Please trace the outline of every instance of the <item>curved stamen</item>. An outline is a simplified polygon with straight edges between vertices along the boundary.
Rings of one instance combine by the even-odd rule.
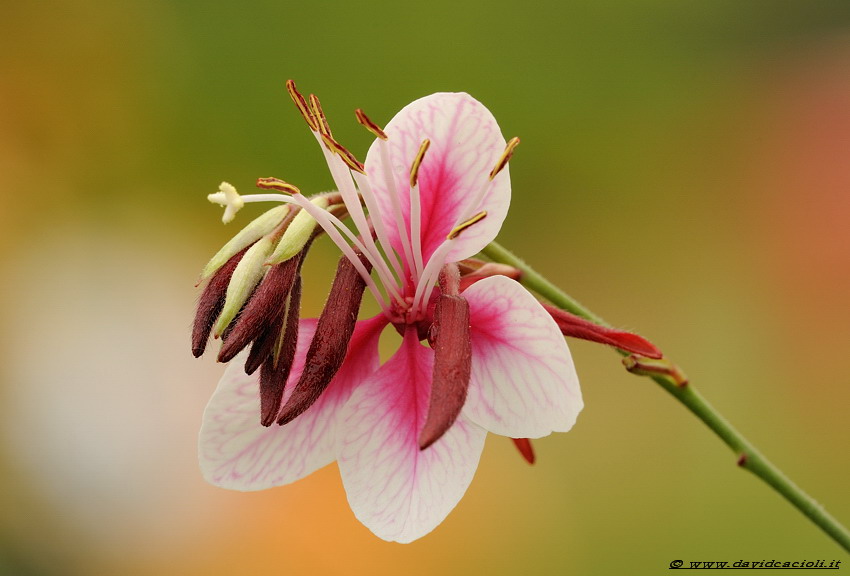
[[[389,138],[384,131],[365,114],[362,109],[356,109],[355,112],[356,117],[359,123],[381,140],[386,140]]]
[[[465,220],[472,216],[486,196],[490,189],[492,183],[495,178],[507,165],[520,141],[519,137],[513,137],[507,144],[502,154],[496,162],[487,179],[478,191],[464,208],[461,220]]]
[[[352,249],[345,241],[329,217],[329,213],[311,204],[303,195],[299,194],[292,197],[293,201],[310,214],[351,262],[355,267],[361,276],[385,314],[389,314],[389,308],[386,299],[380,291],[372,278]]]
[[[383,176],[391,204],[399,238],[403,249],[405,262],[409,268],[414,266],[410,243],[403,217],[399,200],[399,193],[397,188],[392,170],[392,165],[389,153],[387,141],[379,140],[379,148],[381,159]],[[402,283],[406,280],[402,278]]]
[[[297,89],[293,80],[289,79],[286,83],[286,87],[293,101],[298,108],[308,125],[313,132],[317,132],[319,129],[317,120],[312,113],[309,106],[303,96]]]
[[[482,211],[463,222],[459,224],[449,232],[445,241],[441,243],[431,256],[417,284],[413,302],[413,309],[417,310],[421,304],[423,305],[428,302],[435,283],[438,277],[440,271],[453,244],[455,239],[464,231],[486,217],[487,211]]]
[[[321,134],[328,136],[332,138],[332,134],[329,125],[318,98],[315,94],[309,94],[309,105],[314,117],[317,121],[318,127]]]
[[[352,175],[370,216],[370,220],[374,229],[381,248],[392,266],[397,278],[398,278],[400,288],[403,277],[403,273],[397,255],[390,242],[382,219],[380,213],[376,199],[366,176],[356,172],[351,172]]]
[[[401,299],[397,286],[400,287],[400,282],[396,281],[386,264],[372,237],[370,228],[361,203],[359,194],[352,177],[356,172],[352,172],[335,158],[333,153],[325,148],[321,147],[332,176],[338,188],[348,212],[351,216],[357,230],[364,242],[358,247],[371,262],[386,286],[388,292],[393,292],[393,298]],[[346,232],[354,242],[354,237],[350,232],[347,227],[337,220],[339,227]],[[317,140],[321,137],[317,134]]]
[[[489,180],[493,180],[498,173],[507,165],[513,154],[515,149],[520,144],[520,140],[517,136],[508,141],[504,151],[489,175]]]
[[[409,182],[410,186],[409,197],[410,208],[409,212],[410,220],[410,234],[415,271],[417,276],[422,273],[423,267],[421,244],[421,202],[418,184],[418,175],[421,164],[427,151],[430,146],[430,139],[424,139],[410,169],[410,177]]]

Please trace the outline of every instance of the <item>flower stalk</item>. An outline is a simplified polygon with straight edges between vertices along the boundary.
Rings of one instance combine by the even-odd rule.
[[[703,397],[686,379],[677,377],[681,372],[675,365],[668,363],[664,366],[654,363],[642,363],[640,358],[629,356],[623,362],[631,373],[650,377],[703,422],[737,455],[737,465],[751,472],[770,486],[828,535],[846,551],[850,552],[850,532],[815,500],[801,489],[765,457],[712,406]],[[511,266],[521,271],[520,283],[546,299],[559,308],[603,326],[610,327],[605,321],[561,290],[511,252],[496,242],[492,242],[480,252],[494,262]]]

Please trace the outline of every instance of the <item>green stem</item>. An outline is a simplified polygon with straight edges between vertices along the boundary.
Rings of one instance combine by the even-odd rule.
[[[764,481],[850,553],[850,532],[834,518],[817,502],[797,486],[768,460],[689,384],[676,384],[671,378],[661,375],[648,375],[700,419],[727,445],[738,455],[738,465],[748,470]],[[511,252],[494,241],[482,250],[483,254],[495,262],[506,264],[519,269],[522,273],[520,283],[539,294],[560,308],[604,326],[609,326],[606,322],[566,294]]]

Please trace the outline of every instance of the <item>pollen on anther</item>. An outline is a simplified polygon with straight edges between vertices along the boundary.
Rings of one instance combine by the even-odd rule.
[[[297,89],[293,80],[289,79],[286,83],[286,87],[292,99],[311,129],[315,132],[319,131],[318,120],[314,117],[312,112],[304,97]]]
[[[366,174],[364,165],[346,148],[330,136],[325,134],[321,134],[323,142],[334,152],[337,153],[349,168],[363,174]]]
[[[481,211],[470,218],[454,227],[447,236],[448,240],[454,239],[467,229],[483,219],[487,216],[487,211]]]
[[[506,145],[505,149],[489,175],[489,179],[493,180],[498,173],[501,172],[508,163],[520,141],[519,137],[513,137]]]
[[[258,178],[256,185],[259,188],[263,189],[274,190],[292,195],[300,193],[300,190],[295,186],[277,178],[271,177],[264,178]]]
[[[327,136],[333,137],[326,117],[321,106],[321,104],[318,98],[315,94],[309,94],[309,104],[314,117],[317,121],[320,133]]]
[[[424,139],[410,169],[410,184],[411,188],[416,186],[418,178],[418,172],[425,155],[430,145],[430,139]]]
[[[388,139],[386,133],[363,112],[362,109],[356,109],[355,114],[358,122],[378,138],[384,140]]]

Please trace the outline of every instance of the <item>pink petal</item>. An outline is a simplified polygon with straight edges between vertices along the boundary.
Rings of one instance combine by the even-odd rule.
[[[553,431],[567,431],[572,427],[583,404],[578,380],[569,350],[555,322],[538,301],[517,282],[501,277],[491,277],[479,281],[462,293],[469,303],[472,341],[472,375],[464,412],[470,419],[491,432],[515,438],[535,438],[547,435]]]
[[[349,347],[349,353],[344,364],[318,401],[294,421],[285,426],[263,427],[260,423],[260,410],[258,374],[246,375],[243,368],[245,352],[236,357],[228,366],[204,413],[199,439],[199,457],[201,470],[207,482],[227,488],[239,490],[259,490],[293,482],[334,461],[340,411],[356,385],[377,369],[379,362],[377,346],[380,333],[386,321],[381,317],[359,322]],[[316,326],[316,320],[303,320],[299,326],[298,348],[283,400],[290,394],[304,367],[304,358]]]
[[[408,234],[410,229],[409,172],[423,140],[430,139],[431,143],[419,170],[419,184],[421,200],[421,228],[422,250],[425,262],[467,210],[467,205],[488,182],[489,174],[504,150],[506,142],[494,117],[484,105],[465,93],[438,93],[417,100],[403,108],[386,126],[391,167]],[[487,209],[487,217],[464,232],[457,240],[447,260],[457,261],[475,254],[495,238],[507,213],[511,194],[509,174],[506,167],[492,182],[488,193],[479,205],[471,207],[472,214]],[[384,178],[384,165],[380,151],[381,142],[376,140],[370,148],[365,164],[370,183],[377,197],[382,219],[395,249],[402,253],[389,195]]]
[[[355,391],[345,409],[345,431],[338,456],[340,470],[351,507],[358,519],[377,535],[386,540],[409,542],[429,533],[448,515],[466,491],[477,467],[486,432],[461,414],[450,429],[436,442],[425,450],[419,450],[418,437],[427,415],[434,352],[419,343],[415,329],[408,329],[401,347],[393,357]]]

